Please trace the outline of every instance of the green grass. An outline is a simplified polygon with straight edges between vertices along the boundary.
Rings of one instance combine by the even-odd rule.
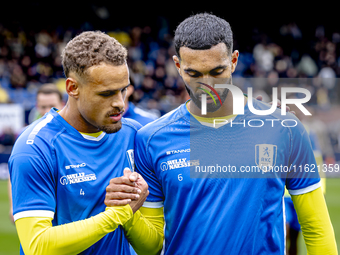
[[[336,240],[337,238],[338,251],[340,251],[340,197],[339,199],[340,193],[340,179],[329,179],[327,180],[326,191],[326,200],[331,220],[334,228],[335,234]]]
[[[0,180],[0,255],[15,255],[19,254],[19,247],[20,245],[15,226],[10,220],[9,215],[9,206],[7,188],[7,181]]]
[[[330,178],[326,180],[326,194],[325,196],[328,209],[329,213],[331,219],[335,234],[336,242],[337,242],[338,252],[340,251],[340,198],[339,200],[340,192],[340,178],[334,178],[330,179]],[[302,234],[300,231],[299,240],[299,250],[299,255],[306,255],[307,253]]]
[[[19,254],[19,242],[14,224],[10,221],[9,216],[9,206],[7,190],[7,181],[0,180],[0,255],[15,255]],[[339,200],[340,192],[340,179],[327,179],[327,186],[326,200],[330,216],[335,232],[335,236],[337,240],[338,249],[340,252],[340,198]],[[299,241],[299,255],[303,255],[307,254],[303,239],[300,234]]]

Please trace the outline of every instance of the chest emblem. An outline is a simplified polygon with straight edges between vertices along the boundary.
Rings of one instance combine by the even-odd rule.
[[[255,162],[258,167],[264,172],[270,171],[275,165],[276,164],[277,152],[277,147],[276,145],[268,144],[259,144],[255,145]]]

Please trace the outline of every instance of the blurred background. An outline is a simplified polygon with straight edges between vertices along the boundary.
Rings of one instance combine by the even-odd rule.
[[[340,164],[340,111],[339,107],[340,87],[338,80],[340,76],[340,28],[337,18],[339,14],[335,5],[326,2],[310,7],[283,2],[271,5],[266,5],[226,3],[222,5],[199,7],[197,3],[192,6],[177,2],[151,3],[120,3],[101,1],[77,3],[63,0],[52,4],[45,1],[27,1],[23,3],[16,1],[1,3],[0,30],[0,254],[18,254],[19,246],[14,225],[10,220],[7,187],[8,171],[7,162],[17,135],[37,117],[37,92],[42,85],[48,83],[55,84],[62,95],[62,100],[66,102],[65,84],[60,55],[67,42],[82,31],[100,30],[114,37],[127,47],[129,53],[128,62],[130,69],[131,81],[135,88],[129,99],[133,104],[155,116],[160,117],[189,99],[182,80],[178,75],[171,57],[175,54],[172,42],[176,26],[188,16],[201,12],[210,12],[227,20],[231,25],[234,35],[234,49],[240,52],[239,62],[233,78],[252,79],[269,81],[257,85],[257,93],[262,95],[264,101],[271,102],[271,89],[283,80],[296,79],[301,86],[308,88],[312,95],[308,106],[314,117],[304,118],[297,111],[297,115],[317,135],[323,160],[327,164]],[[326,198],[337,239],[340,240],[340,182],[335,173],[328,174]],[[305,254],[305,248],[303,243],[299,248],[300,254]]]

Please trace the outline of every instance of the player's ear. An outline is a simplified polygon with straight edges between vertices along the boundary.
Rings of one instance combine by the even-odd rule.
[[[231,59],[232,65],[232,69],[231,67],[232,74],[235,70],[237,65],[239,54],[240,53],[236,50],[232,53]]]
[[[79,85],[76,79],[68,77],[66,81],[66,91],[69,96],[74,98],[77,99],[78,99],[79,95]]]
[[[174,55],[173,58],[173,60],[175,64],[177,70],[180,76],[181,76],[180,67],[180,60],[178,56],[176,55]]]

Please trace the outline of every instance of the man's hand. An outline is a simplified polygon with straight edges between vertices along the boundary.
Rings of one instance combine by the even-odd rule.
[[[143,204],[147,197],[149,193],[147,184],[143,178],[139,174],[135,172],[131,172],[129,168],[124,168],[124,176],[115,178],[110,180],[110,184],[106,187],[106,196],[104,202],[106,206],[111,206],[124,205],[129,204],[131,207],[134,214]]]

